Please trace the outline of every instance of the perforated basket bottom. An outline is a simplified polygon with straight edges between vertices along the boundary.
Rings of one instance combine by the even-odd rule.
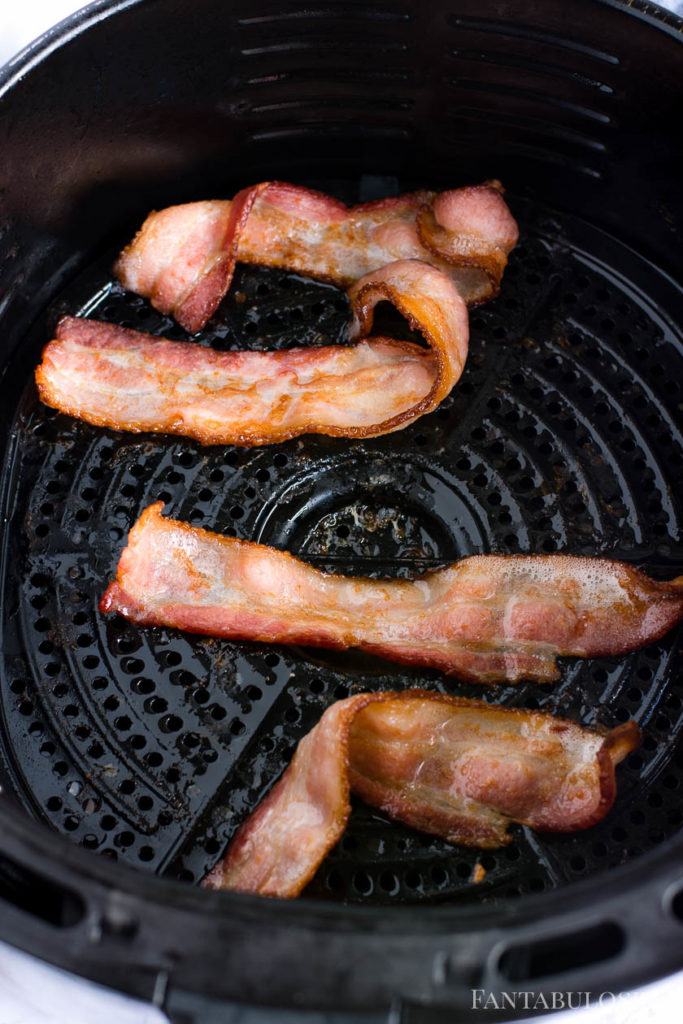
[[[489,900],[555,886],[637,856],[681,828],[679,781],[682,683],[676,635],[625,657],[566,662],[557,686],[518,685],[489,690],[462,685],[432,670],[408,669],[365,655],[202,639],[163,629],[143,629],[97,613],[97,602],[114,570],[128,530],[145,506],[161,497],[171,515],[214,530],[287,549],[325,570],[406,577],[475,552],[571,552],[624,558],[665,579],[682,573],[681,516],[682,439],[675,412],[680,406],[683,357],[666,315],[678,297],[657,272],[618,244],[585,226],[513,203],[523,230],[497,301],[471,315],[472,345],[464,377],[439,409],[402,432],[360,443],[312,436],[263,449],[203,448],[188,441],[95,429],[40,406],[32,382],[17,381],[16,445],[5,471],[9,541],[3,567],[4,652],[1,683],[3,784],[35,815],[95,852],[187,881],[198,880],[212,866],[236,828],[283,770],[297,742],[332,701],[362,690],[417,686],[549,711],[610,727],[633,716],[643,728],[643,745],[618,769],[619,797],[606,821],[579,835],[541,835],[517,827],[510,847],[481,855],[413,832],[358,803],[345,835],[307,890],[312,897],[363,902]],[[225,348],[344,342],[348,303],[335,288],[280,272],[241,267],[229,295],[198,343]],[[113,282],[106,260],[62,294],[30,343],[38,354],[58,313],[80,313],[180,339],[181,330]],[[477,861],[486,871],[483,882],[471,881]],[[654,287],[661,308],[647,298]],[[352,186],[339,196],[355,200]]]

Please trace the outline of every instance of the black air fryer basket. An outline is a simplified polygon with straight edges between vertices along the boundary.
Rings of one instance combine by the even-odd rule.
[[[160,1004],[177,1021],[229,1020],[227,1006],[261,1022],[260,1011],[338,1011],[406,1022],[468,1019],[474,990],[615,992],[683,968],[682,700],[680,631],[625,657],[565,661],[557,686],[508,685],[483,697],[611,727],[634,717],[643,730],[643,745],[618,768],[618,800],[605,821],[578,835],[548,835],[517,828],[512,845],[498,852],[469,851],[411,831],[358,803],[345,836],[296,903],[203,891],[192,885],[215,863],[233,832],[282,771],[296,744],[330,703],[357,691],[413,686],[480,697],[481,691],[429,670],[401,667],[365,655],[212,640],[102,617],[96,609],[132,524],[146,504],[160,498],[177,518],[291,551],[322,569],[407,577],[476,552],[569,552],[622,558],[665,580],[683,574],[680,291],[672,278],[681,256],[680,144],[681,22],[652,5],[594,0],[330,3],[304,9],[286,0],[119,0],[92,4],[6,68],[0,81],[0,246],[2,469],[0,748],[0,938],[66,969]],[[497,300],[471,313],[472,345],[463,379],[438,410],[397,434],[361,442],[315,436],[250,450],[94,429],[39,404],[31,375],[59,314],[76,312],[179,339],[184,332],[114,280],[111,261],[152,207],[219,196],[264,179],[290,180],[354,203],[421,187],[447,188],[497,176],[522,231]],[[336,288],[276,270],[240,267],[233,287],[198,343],[263,349],[344,341],[348,306]]]

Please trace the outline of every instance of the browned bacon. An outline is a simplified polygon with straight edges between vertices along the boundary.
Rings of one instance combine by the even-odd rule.
[[[55,338],[46,347],[35,376],[40,396],[45,403],[94,424],[130,431],[151,431],[187,435],[205,444],[224,443],[251,445],[280,441],[307,432],[349,436],[370,436],[396,430],[439,405],[462,373],[468,345],[467,311],[454,285],[443,274],[421,261],[409,260],[389,265],[359,280],[350,291],[353,337],[363,339],[351,346],[310,347],[276,352],[220,352],[189,342],[172,342],[106,323],[64,316],[58,325]],[[370,335],[375,304],[383,298],[393,303],[424,336],[430,347]]]
[[[284,775],[235,835],[224,857],[203,881],[203,886],[285,897],[298,896],[342,834],[350,812],[349,791],[401,822],[468,847],[494,848],[511,842],[507,827],[514,821],[541,830],[569,832],[589,827],[607,815],[616,795],[615,765],[639,744],[639,728],[631,721],[605,734],[541,712],[505,708],[419,690],[401,692],[363,693],[331,705],[314,729],[301,741]]]
[[[215,636],[336,648],[357,647],[399,662],[432,666],[465,679],[485,683],[528,679],[543,683],[558,678],[557,655],[590,656],[621,653],[656,640],[683,617],[683,576],[670,583],[656,582],[622,562],[565,555],[473,556],[413,581],[364,579],[325,574],[282,551],[222,536],[161,516],[162,502],[149,506],[131,530],[116,575],[99,604],[102,611],[116,611],[139,624],[164,625]]]
[[[424,191],[349,208],[326,195],[289,184],[268,181],[243,190],[234,199],[190,203],[151,213],[130,245],[122,252],[114,268],[125,287],[148,298],[157,309],[172,316],[190,332],[200,331],[228,290],[237,261],[289,269],[345,287],[389,263],[414,258],[430,263],[452,278],[468,305],[481,303],[497,294],[508,255],[518,240],[518,228],[503,199],[500,183],[494,182],[438,193]]]

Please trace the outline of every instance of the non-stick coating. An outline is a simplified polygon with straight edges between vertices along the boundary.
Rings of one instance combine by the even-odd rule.
[[[526,5],[419,12],[406,3],[302,13],[290,7],[212,9],[183,3],[136,4],[107,23],[107,59],[100,25],[56,55],[8,93],[8,240],[0,273],[7,290],[3,407],[9,441],[5,459],[0,763],[7,796],[81,846],[149,872],[190,883],[210,867],[239,823],[282,770],[295,744],[330,702],[355,691],[416,684],[480,697],[482,692],[439,675],[357,655],[213,641],[103,618],[95,609],[132,523],[146,504],[162,497],[170,513],[216,530],[273,544],[334,571],[407,576],[478,551],[568,551],[625,558],[661,579],[681,575],[681,340],[675,325],[681,295],[666,275],[679,239],[674,176],[668,171],[674,32],[606,3],[589,3],[592,37],[549,4],[541,25],[526,22]],[[112,280],[110,261],[150,206],[230,192],[252,180],[278,176],[313,185],[351,202],[419,186],[445,187],[495,175],[504,179],[523,234],[495,303],[473,313],[471,354],[461,383],[438,411],[396,435],[360,443],[310,437],[264,449],[201,448],[189,442],[99,431],[39,406],[30,373],[59,313],[78,312],[179,338],[182,332]],[[359,804],[346,836],[320,870],[308,893],[322,908],[330,901],[373,905],[438,904],[455,912],[493,903],[511,921],[554,888],[580,893],[582,878],[615,878],[618,865],[653,862],[655,847],[680,837],[681,679],[677,634],[628,657],[565,663],[560,685],[504,687],[484,698],[544,709],[608,727],[635,716],[644,730],[644,745],[620,767],[618,803],[603,824],[576,836],[541,836],[518,829],[512,847],[480,856],[398,827]],[[331,287],[279,272],[241,268],[230,294],[198,343],[266,348],[343,341],[347,300]],[[371,983],[359,964],[350,1005],[375,1005],[404,990],[399,962],[387,974],[385,954]],[[11,902],[37,912],[14,856],[0,873]],[[249,1002],[248,968],[211,984]],[[56,917],[83,922],[77,903],[54,894]],[[280,972],[267,1001],[287,1000],[288,974]],[[625,943],[600,931],[596,939],[616,957]],[[147,96],[134,58],[145,39]],[[335,983],[321,976],[317,981],[321,1006]],[[482,883],[471,881],[477,861],[487,872]],[[222,31],[231,63],[216,49]],[[382,66],[367,56],[382,45]],[[651,48],[659,49],[655,87]],[[167,35],[153,32],[162,14]],[[91,897],[83,874],[83,907]]]
[[[12,533],[4,582],[5,634],[14,653],[5,666],[6,761],[14,765],[18,798],[86,848],[191,882],[205,875],[243,818],[282,772],[295,745],[332,701],[359,691],[418,685],[478,697],[483,688],[361,655],[204,639],[165,629],[145,630],[96,611],[131,525],[150,502],[162,498],[170,514],[211,529],[287,549],[329,571],[408,577],[473,553],[568,552],[624,558],[663,579],[683,574],[680,539],[682,438],[675,419],[683,373],[680,341],[667,317],[646,299],[648,266],[607,239],[607,265],[590,255],[591,232],[542,214],[528,203],[519,205],[523,242],[514,255],[498,301],[472,315],[473,339],[466,372],[452,395],[437,411],[405,430],[366,443],[314,437],[252,450],[202,446],[178,439],[120,434],[91,427],[42,407],[30,381],[15,421],[12,506],[4,510]],[[482,855],[401,828],[360,805],[340,846],[325,862],[310,891],[318,897],[377,903],[465,898],[481,901],[545,889],[636,857],[678,830],[682,821],[675,759],[682,720],[677,638],[674,634],[630,656],[566,662],[559,686],[517,685],[483,691],[487,700],[543,709],[609,728],[633,716],[643,727],[643,745],[619,771],[619,801],[604,823],[576,836],[543,836],[519,829],[512,847]],[[266,347],[343,342],[348,302],[337,289],[279,272],[243,267],[225,304],[202,335],[202,345]],[[107,269],[90,270],[55,301],[47,318],[76,311],[177,338],[184,333],[116,283]],[[486,870],[485,882],[471,882],[478,861]],[[356,201],[359,188],[348,185],[342,197]]]

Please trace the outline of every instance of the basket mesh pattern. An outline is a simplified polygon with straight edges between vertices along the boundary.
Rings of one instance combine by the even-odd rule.
[[[396,825],[358,802],[345,836],[320,869],[307,894],[322,898],[362,902],[492,900],[555,886],[637,856],[680,829],[683,816],[679,789],[683,686],[676,634],[626,657],[566,662],[557,686],[517,685],[484,692],[430,670],[400,667],[366,655],[212,640],[99,616],[97,602],[113,573],[128,530],[147,503],[162,498],[170,514],[216,531],[284,548],[322,568],[350,574],[410,576],[476,552],[570,552],[623,558],[664,579],[683,573],[681,502],[683,455],[680,414],[683,353],[663,308],[646,298],[655,271],[613,240],[599,236],[600,259],[592,255],[598,237],[590,228],[513,201],[524,241],[513,254],[498,301],[471,314],[472,344],[464,376],[441,408],[398,434],[357,442],[311,436],[262,449],[206,448],[175,438],[126,435],[90,427],[39,405],[32,382],[17,381],[16,443],[5,471],[8,538],[2,581],[4,647],[0,692],[4,786],[35,815],[93,851],[156,872],[196,882],[212,866],[236,828],[279,776],[298,742],[330,703],[357,691],[418,686],[548,711],[610,727],[633,716],[643,728],[643,746],[620,766],[618,803],[604,822],[578,835],[540,835],[516,827],[513,844],[499,852],[468,851]],[[347,298],[333,287],[279,271],[241,267],[226,299],[198,342],[222,348],[271,348],[345,342]],[[53,305],[49,316],[79,312],[176,339],[184,332],[110,278],[107,259],[76,281]],[[357,184],[334,190],[347,202],[358,199]],[[50,324],[31,340],[37,355]],[[476,863],[485,869],[483,882],[471,881]],[[408,330],[387,313],[390,330]]]

